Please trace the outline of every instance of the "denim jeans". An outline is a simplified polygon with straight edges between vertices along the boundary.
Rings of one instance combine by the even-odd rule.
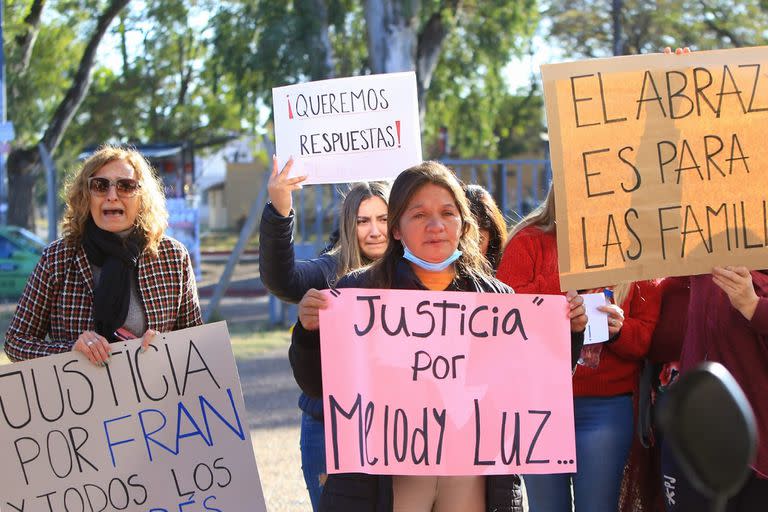
[[[324,482],[326,472],[324,428],[323,422],[314,418],[306,412],[302,412],[302,417],[300,433],[300,446],[303,475],[310,498],[313,510],[317,511],[322,491],[321,476]]]
[[[578,397],[574,399],[577,469],[576,474],[525,475],[524,480],[527,493],[530,512],[572,512],[571,485],[573,489],[575,512],[613,512],[617,511],[622,476],[634,433],[634,422],[632,398],[629,394],[612,397]]]

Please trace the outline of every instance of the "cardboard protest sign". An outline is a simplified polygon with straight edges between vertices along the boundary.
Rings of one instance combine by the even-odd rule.
[[[321,341],[327,468],[329,472],[362,472],[375,474],[462,475],[575,472],[576,468],[570,357],[570,330],[565,297],[400,290],[341,289],[328,296],[330,307],[320,311]]]
[[[394,179],[401,171],[422,161],[419,117],[415,73],[405,72],[325,80],[273,88],[273,106],[277,155],[280,169],[292,155],[295,160],[291,175],[308,175],[307,184],[340,183]]]
[[[4,511],[42,512],[49,511],[108,512],[118,510],[165,512],[184,510],[237,511],[266,511],[246,419],[241,389],[224,322],[158,335],[146,353],[140,353],[138,340],[114,344],[109,366],[97,367],[80,354],[72,352],[0,367],[0,508]]]
[[[647,278],[704,273],[716,265],[737,264],[764,269],[768,260],[768,154],[764,133],[768,115],[768,47],[693,53],[679,56],[658,54],[593,60],[542,66],[550,137],[556,207],[559,262],[562,289],[584,289]]]

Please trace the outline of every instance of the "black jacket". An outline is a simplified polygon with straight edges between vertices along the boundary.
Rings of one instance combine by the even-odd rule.
[[[392,508],[392,480],[390,476],[371,475],[358,473],[329,475],[323,490],[319,510],[323,512],[390,512]],[[289,355],[295,378],[304,392],[312,397],[322,397],[322,381],[320,367],[319,331],[307,331],[298,321],[293,331]],[[520,477],[515,475],[486,476],[486,509],[490,512],[523,512],[521,482]],[[445,290],[499,293],[514,293],[510,287],[493,278],[479,280],[457,279]],[[398,264],[395,289],[426,289],[413,272],[408,263],[403,260]],[[338,283],[337,288],[370,288],[370,271],[359,271],[343,277]]]
[[[262,282],[271,293],[285,302],[298,303],[309,288],[326,289],[335,281],[338,263],[335,257],[325,254],[310,260],[295,260],[293,236],[294,218],[293,212],[287,217],[280,216],[270,202],[266,204],[263,210],[260,226],[259,253],[259,268]]]

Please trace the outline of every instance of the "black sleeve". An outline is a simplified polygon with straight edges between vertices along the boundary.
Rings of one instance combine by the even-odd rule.
[[[322,382],[320,340],[319,330],[311,331],[306,330],[298,320],[292,331],[291,344],[289,348],[289,359],[295,380],[303,392],[309,397],[322,398]]]
[[[285,302],[298,303],[309,288],[323,289],[329,287],[329,282],[336,274],[336,262],[333,257],[326,255],[310,260],[295,261],[293,233],[294,213],[283,218],[269,202],[264,208],[260,225],[259,254],[259,266],[261,279],[266,288],[274,295]]]
[[[584,331],[582,331],[577,333],[571,332],[571,365],[572,369],[574,369],[580,356],[581,350],[583,346],[584,342]]]
[[[291,344],[289,348],[289,359],[293,372],[294,378],[302,391],[308,396],[320,399],[323,395],[321,364],[320,330],[309,331],[304,328],[300,321],[297,321],[292,331]],[[342,277],[337,284],[338,288],[345,288],[368,287],[367,274],[363,272],[355,272]]]

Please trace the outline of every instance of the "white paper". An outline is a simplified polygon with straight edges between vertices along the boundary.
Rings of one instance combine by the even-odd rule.
[[[598,307],[607,305],[608,303],[603,293],[594,293],[590,294],[583,294],[584,304],[588,318],[588,322],[586,327],[584,344],[602,343],[609,339],[608,322],[608,314],[597,309]]]

